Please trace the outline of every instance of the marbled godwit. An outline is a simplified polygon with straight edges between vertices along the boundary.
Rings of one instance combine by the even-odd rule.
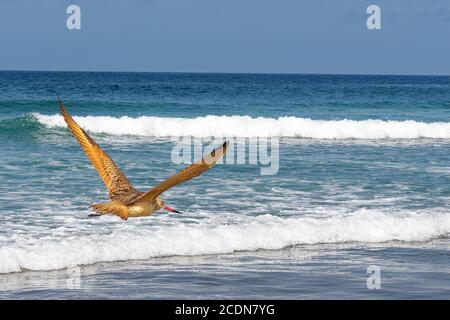
[[[134,217],[147,216],[162,208],[172,212],[181,213],[166,205],[159,196],[165,191],[176,185],[189,180],[203,173],[213,166],[227,151],[228,142],[226,142],[220,147],[214,150],[208,155],[201,160],[187,167],[154,187],[146,192],[141,192],[135,189],[124,174],[113,161],[109,155],[101,149],[99,145],[78,125],[66,110],[63,103],[59,99],[60,110],[68,126],[108,189],[110,201],[102,203],[92,204],[91,207],[98,213],[89,216],[99,216],[105,214],[117,215],[126,220],[130,217]]]

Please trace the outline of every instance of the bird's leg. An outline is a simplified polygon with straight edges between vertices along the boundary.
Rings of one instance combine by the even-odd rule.
[[[102,215],[103,214],[89,214],[88,217],[98,217]]]

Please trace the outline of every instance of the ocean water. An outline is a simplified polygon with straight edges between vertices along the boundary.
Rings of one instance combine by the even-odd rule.
[[[397,299],[450,298],[450,77],[299,75],[128,73],[16,72],[0,72],[0,298],[141,298],[162,299],[185,298],[312,298]],[[90,204],[107,200],[106,189],[58,114],[58,94],[78,122],[111,156],[138,189],[145,191],[185,166],[173,163],[171,156],[181,137],[193,137],[192,142],[217,145],[228,138],[236,148],[266,139],[278,142],[278,171],[273,175],[261,175],[261,164],[218,164],[202,176],[173,188],[163,194],[166,203],[181,211],[182,215],[159,211],[152,216],[123,221],[115,216],[88,218]],[[380,289],[368,289],[367,282],[374,269],[380,270]]]

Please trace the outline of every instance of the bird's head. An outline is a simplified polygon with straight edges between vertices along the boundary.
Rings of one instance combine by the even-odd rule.
[[[156,202],[160,209],[161,208],[162,208],[170,212],[178,213],[182,213],[178,211],[165,204],[164,200],[158,197],[157,199],[156,197]]]

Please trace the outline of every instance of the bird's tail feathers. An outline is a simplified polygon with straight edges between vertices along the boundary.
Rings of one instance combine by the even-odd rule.
[[[125,220],[129,219],[128,218],[128,210],[126,206],[122,204],[115,201],[108,201],[110,202],[106,202],[93,204],[90,206],[98,213],[102,215],[105,214],[109,214],[116,215],[120,217]]]

